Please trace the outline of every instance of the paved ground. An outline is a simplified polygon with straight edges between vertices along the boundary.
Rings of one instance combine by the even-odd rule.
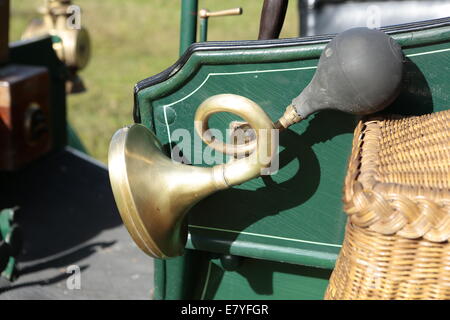
[[[24,230],[24,244],[23,253],[20,258],[20,276],[14,283],[0,281],[0,299],[150,299],[153,294],[153,261],[135,246],[122,223],[113,201],[106,169],[75,152],[69,150],[50,157],[10,179],[8,191],[8,206],[19,205],[19,221]],[[69,273],[68,267],[76,264],[80,269],[80,289],[69,289],[70,285],[76,284],[73,271]],[[0,202],[1,207],[5,207],[6,203]]]

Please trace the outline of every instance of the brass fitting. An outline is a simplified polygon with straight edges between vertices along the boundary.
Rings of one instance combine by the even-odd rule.
[[[283,130],[287,128],[293,124],[300,122],[302,119],[302,117],[298,115],[296,110],[293,105],[289,105],[286,109],[285,112],[282,117],[281,117],[275,122],[274,126],[276,129]]]
[[[77,29],[67,27],[67,18],[71,15],[69,9],[72,4],[72,0],[46,0],[44,6],[38,10],[42,15],[41,19],[32,21],[28,26],[22,35],[23,40],[45,35],[50,35],[55,36],[61,41],[56,41],[53,46],[56,53],[60,60],[64,62],[68,67],[77,71],[83,69],[88,63],[90,56],[90,41],[88,31],[82,26]]]

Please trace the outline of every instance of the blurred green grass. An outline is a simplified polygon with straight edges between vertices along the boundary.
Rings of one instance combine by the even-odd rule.
[[[89,65],[80,73],[89,91],[81,94],[68,96],[68,118],[90,154],[101,161],[106,162],[110,138],[117,129],[132,122],[133,86],[138,81],[161,72],[177,61],[179,45],[180,0],[74,0],[82,9],[82,24],[89,30],[92,44],[92,55]],[[259,27],[259,18],[263,0],[199,0],[199,8],[207,8],[211,10],[219,10],[241,6],[244,15],[209,19],[208,40],[233,40],[256,39]],[[43,4],[44,0],[11,0],[10,42],[18,40],[29,21],[38,16],[36,9]],[[290,1],[285,23],[280,37],[285,38],[296,37],[298,33],[297,1]]]

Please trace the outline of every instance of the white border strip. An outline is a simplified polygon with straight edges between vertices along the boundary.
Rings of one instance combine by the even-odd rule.
[[[443,49],[431,51],[426,52],[418,53],[407,55],[405,56],[407,57],[411,57],[425,55],[436,53],[447,52],[445,51],[450,51],[450,48],[446,48],[448,49]]]
[[[186,96],[178,100],[168,104],[163,107],[168,107],[176,104],[183,101],[191,96],[196,92],[206,83],[209,78],[213,76],[234,75],[246,74],[259,73],[283,72],[287,71],[302,70],[315,69],[318,67],[316,66],[312,66],[308,67],[304,67],[292,68],[282,69],[260,70],[249,71],[235,72],[212,73],[209,73],[203,82],[193,91]]]
[[[189,225],[191,224],[187,225],[192,228],[202,229],[214,231],[219,231],[229,233],[241,234],[260,237],[267,238],[297,242],[318,245],[341,248],[343,246],[342,245],[310,241],[297,239],[277,236],[267,235],[248,232],[224,229],[210,227],[195,225]]]
[[[206,277],[204,286],[202,292],[200,300],[204,300],[206,295],[207,289],[209,284],[211,269],[212,262],[210,259],[208,266],[207,274]]]

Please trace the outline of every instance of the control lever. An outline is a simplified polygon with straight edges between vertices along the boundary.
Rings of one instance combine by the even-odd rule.
[[[243,11],[242,12],[242,8],[238,7],[239,8],[235,8],[217,11],[210,11],[207,9],[201,9],[198,13],[198,15],[200,19],[200,41],[203,42],[207,41],[208,21],[209,17],[219,17],[237,15],[241,15]]]
[[[265,0],[263,6],[261,14],[259,31],[258,40],[277,39],[280,33],[284,22],[288,4],[288,0]]]

